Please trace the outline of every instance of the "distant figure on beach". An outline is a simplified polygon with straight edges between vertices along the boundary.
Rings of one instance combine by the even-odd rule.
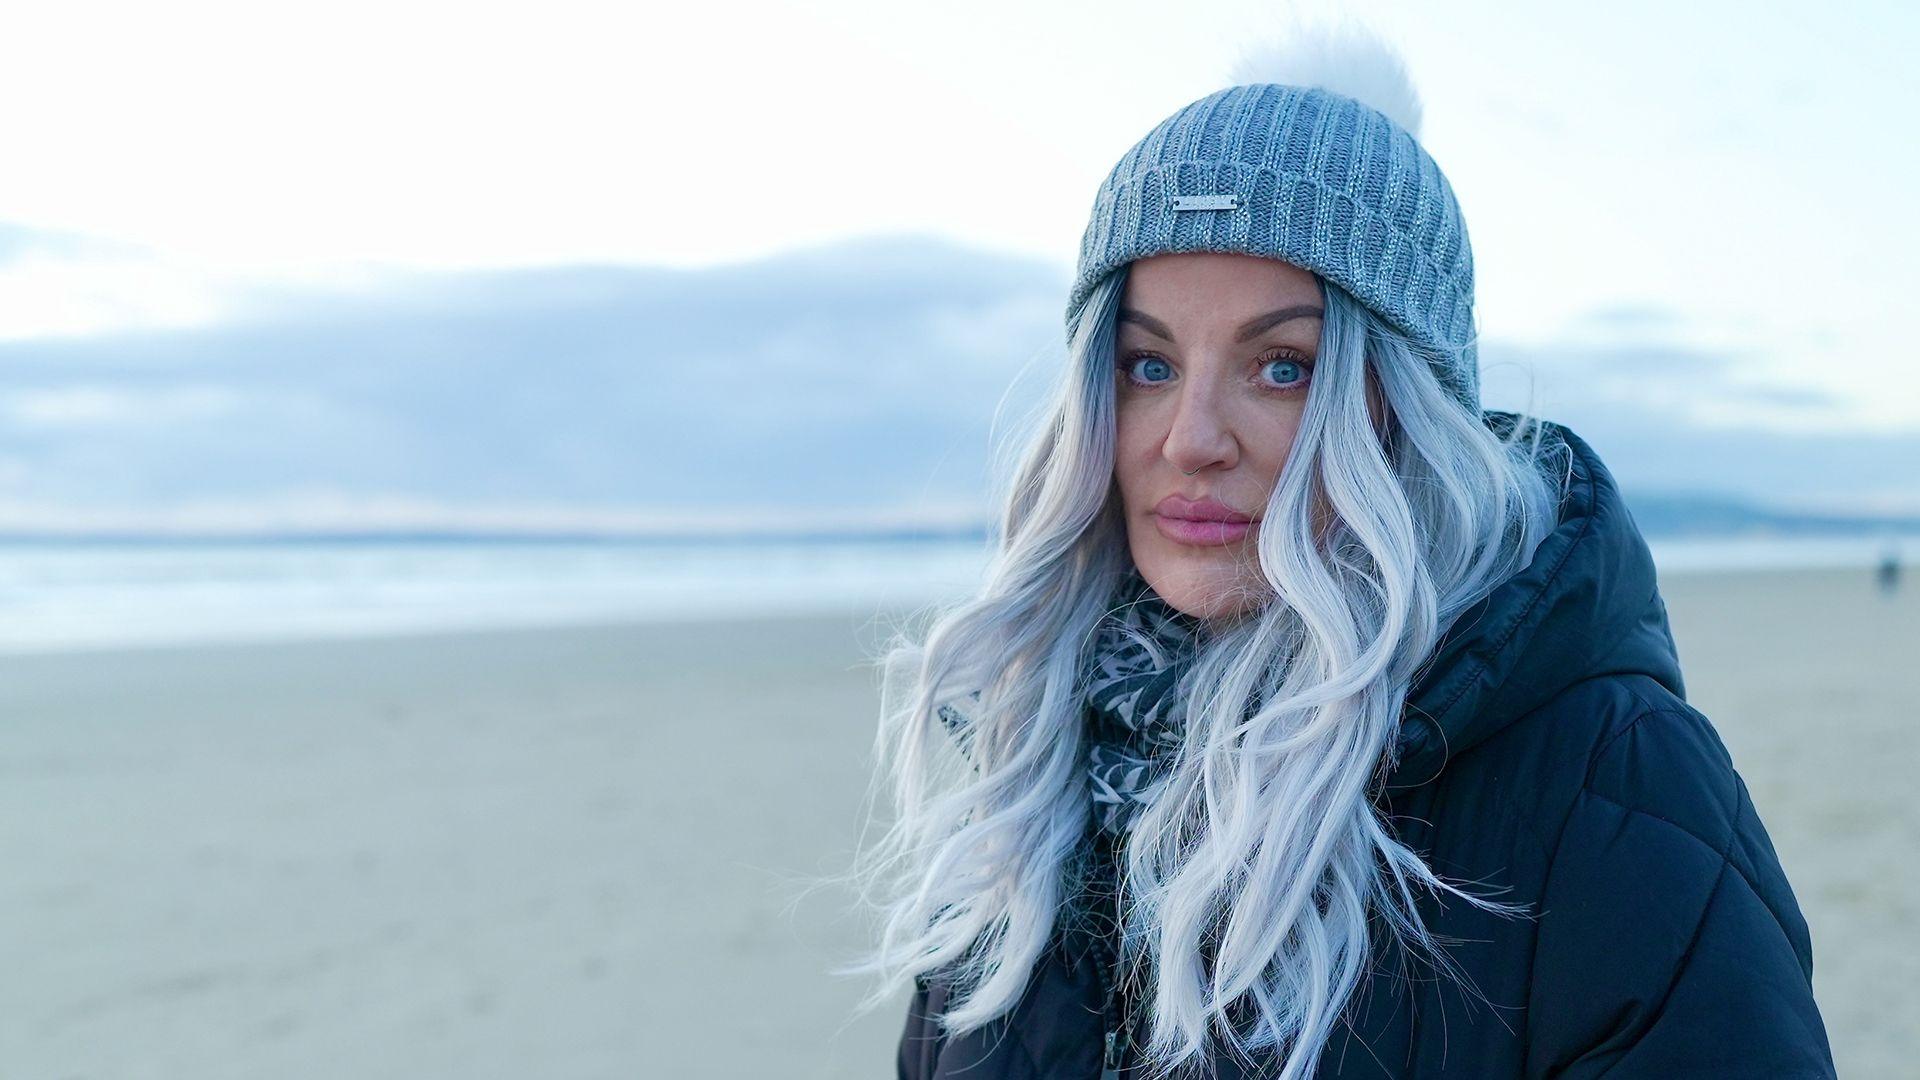
[[[1033,440],[1004,484],[996,555],[984,586],[887,650],[876,785],[891,805],[855,867],[879,926],[870,950],[840,970],[878,975],[865,1010],[912,990],[895,1064],[898,1080],[1387,1077],[1832,1077],[1832,1054],[1811,987],[1812,942],[1794,893],[1712,722],[1689,704],[1651,555],[1599,453],[1564,424],[1480,404],[1471,248],[1452,188],[1419,140],[1419,102],[1393,50],[1356,30],[1284,43],[1155,126],[1115,164],[1097,191],[1065,310],[1066,359]]]
[[[1877,568],[1876,579],[1881,592],[1885,595],[1894,595],[1898,589],[1901,567],[1900,552],[1896,543],[1889,541],[1883,552]]]

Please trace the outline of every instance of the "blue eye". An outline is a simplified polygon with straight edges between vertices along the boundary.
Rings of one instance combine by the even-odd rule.
[[[1312,362],[1292,352],[1276,355],[1270,355],[1261,362],[1261,370],[1280,365],[1279,382],[1262,382],[1261,388],[1272,393],[1286,394],[1295,393],[1304,388],[1310,379]],[[1156,386],[1169,380],[1173,374],[1171,366],[1164,358],[1154,353],[1142,351],[1127,355],[1119,365],[1119,371],[1129,382],[1137,386]]]
[[[1163,358],[1150,354],[1142,354],[1128,358],[1124,370],[1131,376],[1134,371],[1150,368],[1159,372],[1161,376],[1171,376],[1170,366]],[[1164,378],[1149,378],[1145,380],[1150,383],[1164,381]]]
[[[1308,377],[1308,369],[1306,365],[1297,360],[1282,357],[1271,360],[1263,365],[1263,370],[1272,369],[1277,365],[1281,370],[1277,381],[1279,385],[1289,388],[1297,387]]]

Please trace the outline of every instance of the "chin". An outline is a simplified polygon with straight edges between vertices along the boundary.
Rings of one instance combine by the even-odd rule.
[[[1169,605],[1194,617],[1211,620],[1233,616],[1252,608],[1255,597],[1271,592],[1257,568],[1250,574],[1244,566],[1246,557],[1224,548],[1214,548],[1207,554],[1196,553],[1202,549],[1184,549],[1176,553],[1157,553],[1144,562],[1137,562],[1145,579]]]

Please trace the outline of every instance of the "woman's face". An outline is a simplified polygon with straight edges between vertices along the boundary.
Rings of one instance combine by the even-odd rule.
[[[1268,595],[1255,548],[1264,508],[1286,462],[1304,410],[1322,325],[1323,303],[1315,275],[1283,261],[1235,253],[1177,253],[1139,259],[1130,266],[1119,315],[1115,353],[1117,477],[1132,558],[1145,580],[1172,606],[1196,618],[1215,619],[1236,615]]]

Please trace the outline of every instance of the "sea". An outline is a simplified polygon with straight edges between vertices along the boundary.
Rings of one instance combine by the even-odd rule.
[[[973,538],[693,542],[515,539],[139,541],[0,541],[0,654],[647,621],[810,614],[869,616],[960,599],[979,587],[989,562],[985,542]],[[1652,538],[1648,541],[1661,574],[1817,567],[1858,567],[1864,576],[1891,553],[1912,573],[1920,555],[1920,534]]]

